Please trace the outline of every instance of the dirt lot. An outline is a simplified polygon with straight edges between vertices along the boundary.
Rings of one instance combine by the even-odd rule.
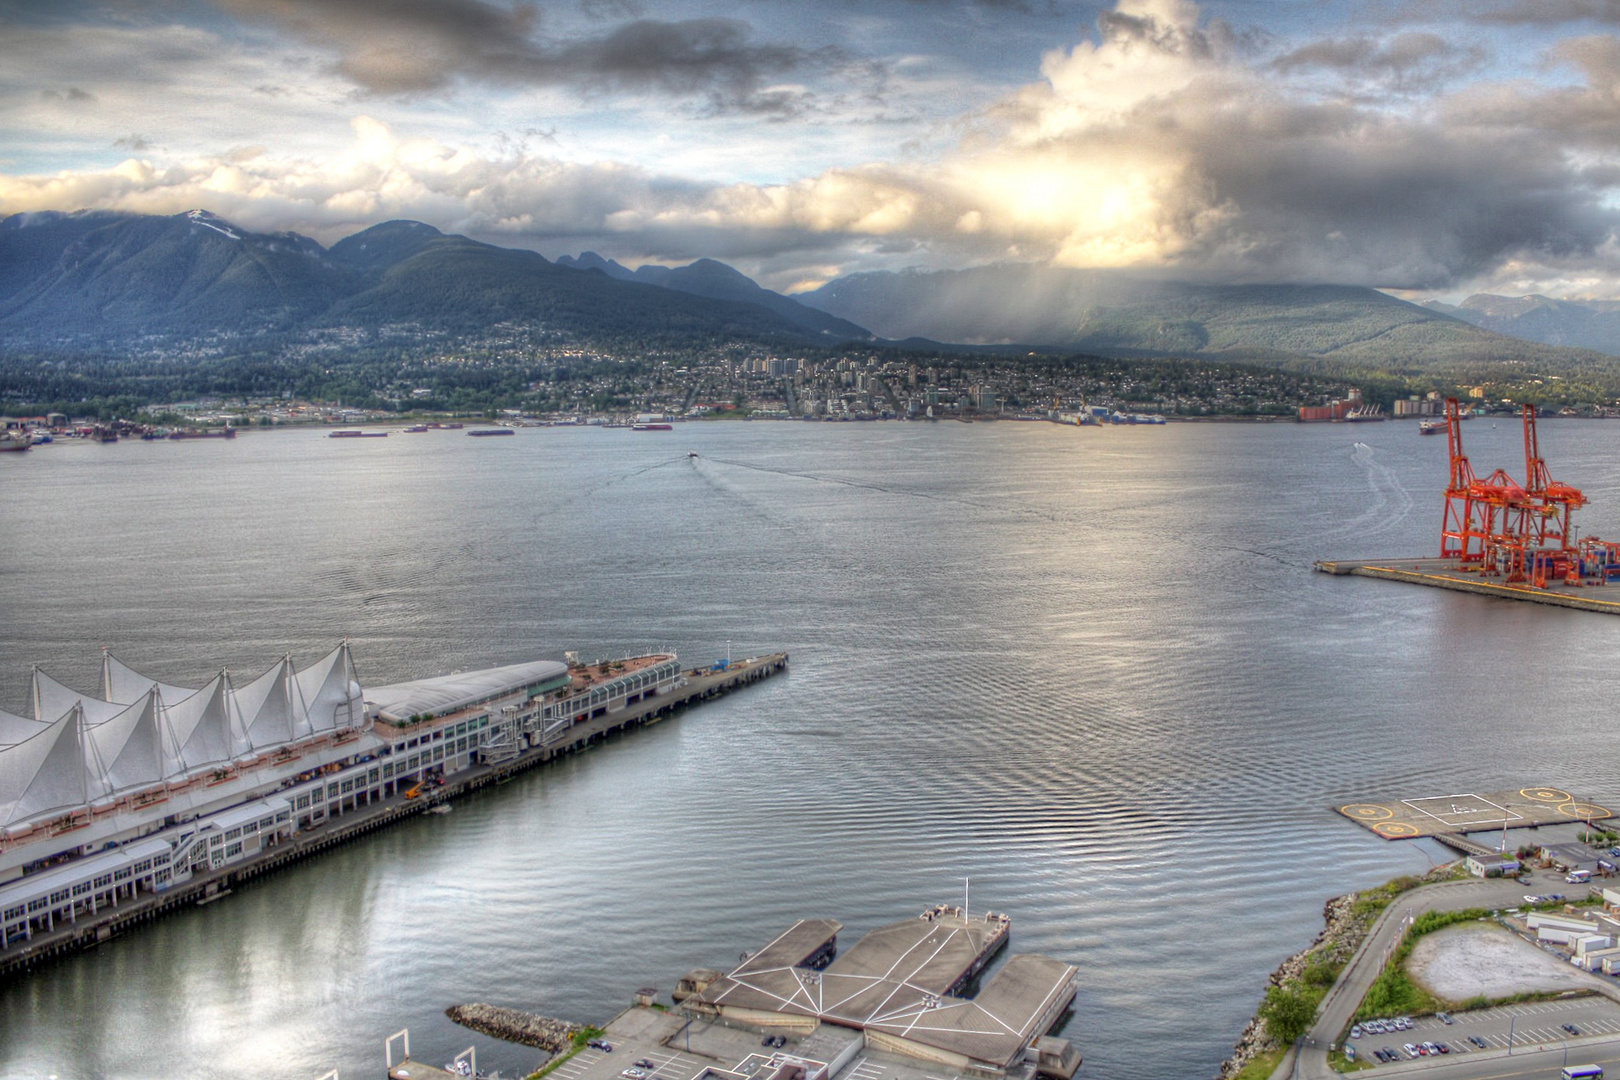
[[[1407,962],[1407,971],[1435,996],[1459,1002],[1480,995],[1495,999],[1525,992],[1552,992],[1594,988],[1600,981],[1499,927],[1485,924],[1465,924],[1431,933],[1418,941]]]

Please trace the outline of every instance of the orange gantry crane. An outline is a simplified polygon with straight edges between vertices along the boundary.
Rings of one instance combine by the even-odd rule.
[[[1500,467],[1483,480],[1476,476],[1461,444],[1461,405],[1454,397],[1446,402],[1450,471],[1442,529],[1441,557],[1489,576],[1502,576],[1510,583],[1527,582],[1540,588],[1557,579],[1576,586],[1589,577],[1601,582],[1620,579],[1620,544],[1607,543],[1593,537],[1575,543],[1571,516],[1588,501],[1579,489],[1552,479],[1539,449],[1535,407],[1522,405],[1527,483],[1521,485]]]

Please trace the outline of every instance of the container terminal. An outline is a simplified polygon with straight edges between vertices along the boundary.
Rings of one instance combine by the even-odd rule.
[[[184,905],[210,902],[235,884],[449,800],[633,727],[659,722],[678,711],[787,669],[785,652],[684,671],[673,651],[597,662],[541,660],[362,689],[349,647],[347,641],[302,670],[286,656],[257,677],[240,682],[223,670],[196,688],[164,685],[103,652],[100,696],[82,693],[34,668],[31,683],[32,718],[0,712],[0,978],[108,938],[127,927]]]
[[[661,1004],[653,987],[637,991],[636,1004],[606,1024],[601,1039],[551,1070],[558,1080],[807,1080],[1072,1080],[1082,1060],[1070,1041],[1049,1035],[1065,1021],[1079,984],[1075,966],[1040,955],[1012,955],[975,994],[972,990],[987,965],[1008,946],[1011,922],[1004,914],[969,915],[963,908],[940,904],[907,919],[873,929],[841,956],[836,948],[841,923],[827,918],[800,919],[726,973],[700,968],[681,978],[670,996],[675,1006]],[[391,1080],[417,1080],[461,1074],[408,1058],[408,1032],[401,1031],[385,1044],[385,1065]],[[477,1067],[470,1050],[460,1058]]]
[[[1526,482],[1521,484],[1501,468],[1480,479],[1462,448],[1463,413],[1457,398],[1446,401],[1449,468],[1438,558],[1426,557],[1318,561],[1317,570],[1334,575],[1355,575],[1611,614],[1620,614],[1620,589],[1611,596],[1605,586],[1620,582],[1620,543],[1578,537],[1571,516],[1588,502],[1582,490],[1553,479],[1540,451],[1534,405],[1522,406]]]

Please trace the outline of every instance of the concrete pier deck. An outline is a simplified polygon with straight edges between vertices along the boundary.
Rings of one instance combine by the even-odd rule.
[[[1596,584],[1573,586],[1560,582],[1552,582],[1545,588],[1537,588],[1528,584],[1507,584],[1498,579],[1483,576],[1477,572],[1461,570],[1453,559],[1401,557],[1369,560],[1322,560],[1315,564],[1317,571],[1334,575],[1355,575],[1523,601],[1616,615],[1620,615],[1620,588]]]
[[[1557,787],[1526,787],[1515,791],[1428,796],[1391,801],[1354,803],[1335,808],[1340,814],[1388,840],[1451,836],[1580,821],[1599,821],[1613,817],[1611,810]]]
[[[136,925],[181,908],[212,901],[246,881],[423,812],[443,802],[505,780],[518,773],[599,743],[612,734],[657,723],[693,706],[750,685],[787,669],[788,654],[776,653],[730,664],[725,670],[688,670],[685,686],[673,692],[579,724],[568,732],[568,741],[529,751],[501,764],[475,766],[450,775],[443,786],[416,800],[401,794],[337,815],[250,859],[210,873],[198,875],[182,885],[122,903],[0,951],[0,981],[7,980],[52,959],[99,944]]]

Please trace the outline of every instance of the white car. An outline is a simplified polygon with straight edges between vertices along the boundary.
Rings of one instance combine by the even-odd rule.
[[[1414,1044],[1410,1043],[1403,1044],[1403,1049],[1410,1058],[1416,1058],[1420,1056],[1418,1049]]]

